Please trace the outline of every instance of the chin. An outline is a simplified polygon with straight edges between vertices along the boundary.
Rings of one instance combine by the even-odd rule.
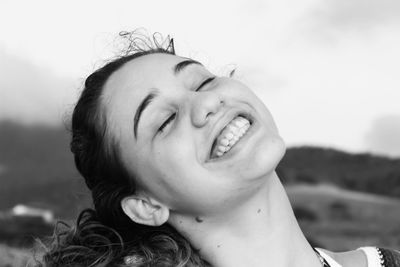
[[[259,178],[269,175],[274,172],[279,163],[282,159],[286,151],[286,146],[283,140],[279,135],[275,137],[270,139],[266,142],[257,147],[257,149],[254,153],[251,159],[251,162],[249,170],[251,173],[250,177]]]

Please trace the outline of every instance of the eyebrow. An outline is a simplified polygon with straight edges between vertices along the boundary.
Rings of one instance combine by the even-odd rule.
[[[134,135],[137,140],[137,134],[138,124],[140,120],[141,116],[141,115],[148,106],[154,99],[158,94],[158,91],[154,91],[150,93],[142,100],[135,113],[134,120]],[[175,75],[177,75],[181,72],[188,66],[194,64],[203,66],[201,63],[195,60],[191,59],[187,59],[176,64],[173,69]]]
[[[158,94],[158,92],[156,91],[152,91],[154,92],[149,93],[142,101],[138,107],[135,114],[134,119],[134,135],[136,139],[137,137],[137,131],[139,120],[140,122],[141,115],[146,108]]]
[[[190,65],[194,64],[204,66],[199,62],[197,61],[192,59],[188,59],[183,61],[182,61],[175,65],[174,70],[174,74],[177,75],[185,68]]]

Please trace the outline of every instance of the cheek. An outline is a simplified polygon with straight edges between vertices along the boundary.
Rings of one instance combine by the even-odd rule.
[[[162,140],[163,144],[159,146],[154,152],[153,167],[157,172],[166,187],[176,192],[190,180],[191,175],[196,169],[196,163],[194,155],[193,146],[191,143],[178,138],[174,139]]]
[[[158,141],[160,142],[155,145],[156,149],[154,150],[156,157],[157,161],[164,166],[171,169],[176,170],[183,166],[186,164],[193,164],[193,161],[195,153],[194,143],[190,136],[193,136],[189,133],[185,134],[181,134],[177,133],[178,129],[175,133],[169,133],[172,135]]]
[[[268,127],[274,134],[278,135],[278,129],[271,112],[270,111],[261,99],[259,98],[254,94],[253,95],[253,101],[255,109],[261,112],[262,120],[265,121],[265,122]]]
[[[256,149],[252,155],[251,166],[247,171],[252,172],[251,176],[255,177],[259,177],[264,175],[270,173],[274,172],[277,166],[285,154],[286,148],[285,144],[282,138],[278,135],[274,135],[273,137],[260,144]]]

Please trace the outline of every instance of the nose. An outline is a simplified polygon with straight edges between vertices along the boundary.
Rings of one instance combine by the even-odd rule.
[[[221,96],[216,93],[212,91],[207,91],[196,94],[193,98],[191,113],[191,118],[192,122],[195,127],[203,127],[212,116],[218,113],[218,112],[224,104],[224,102],[221,98]]]

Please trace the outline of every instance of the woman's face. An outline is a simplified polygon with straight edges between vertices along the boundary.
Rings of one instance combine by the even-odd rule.
[[[233,79],[215,76],[197,62],[168,54],[151,54],[134,59],[112,74],[105,86],[102,104],[105,109],[110,134],[118,141],[123,162],[131,173],[136,177],[139,188],[167,206],[172,211],[200,215],[233,207],[252,195],[265,181],[265,177],[274,170],[284,153],[285,147],[269,111],[256,95],[243,84]]]

